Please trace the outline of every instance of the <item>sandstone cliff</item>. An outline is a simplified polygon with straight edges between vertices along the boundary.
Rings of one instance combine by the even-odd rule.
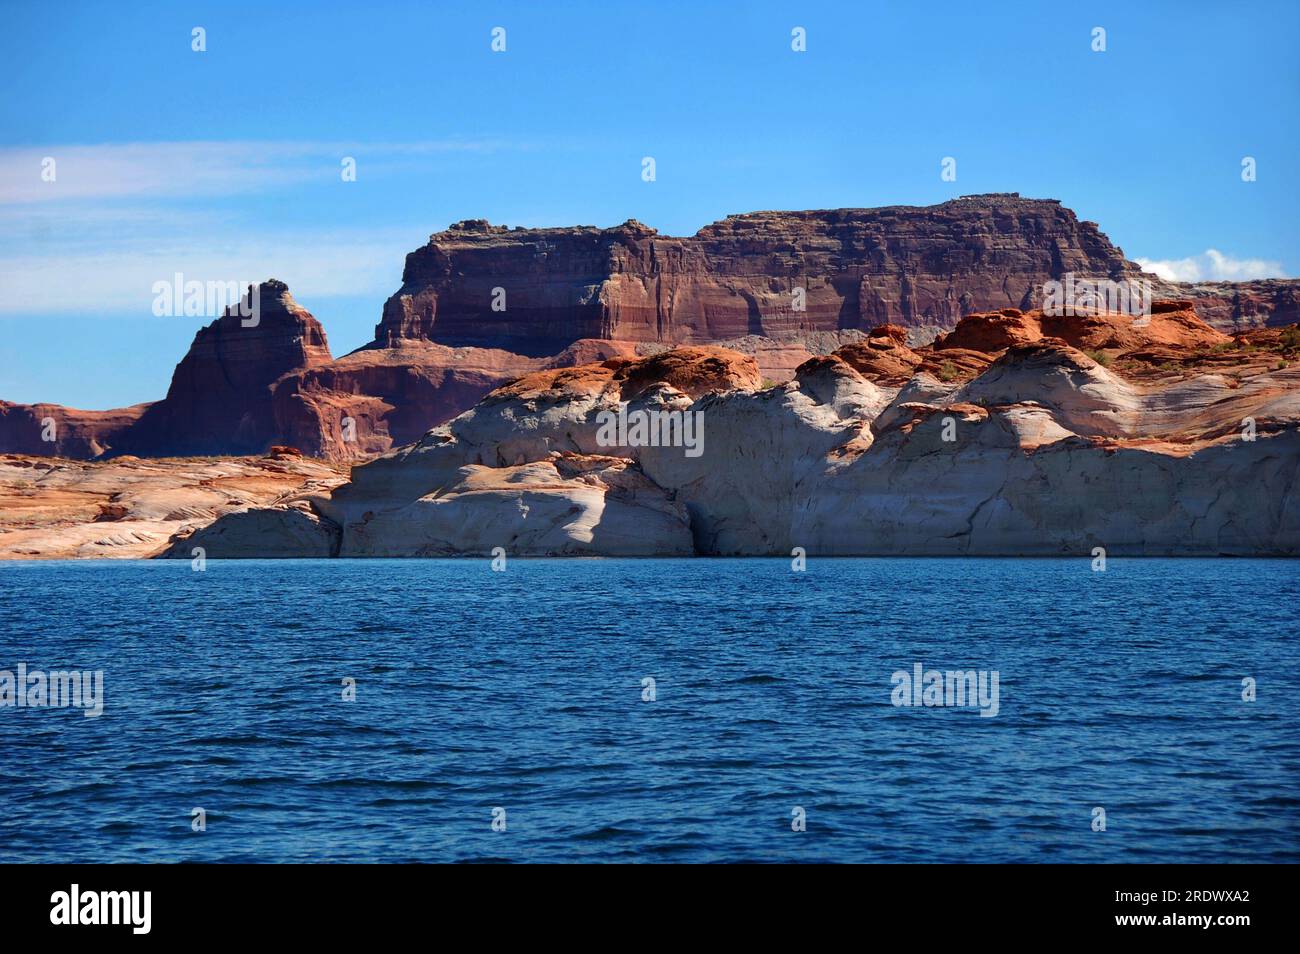
[[[752,213],[727,217],[686,238],[669,237],[633,220],[613,228],[509,228],[478,220],[456,223],[407,257],[402,288],[388,300],[375,334],[378,347],[413,341],[503,347],[525,354],[546,355],[582,337],[665,343],[716,343],[749,337],[798,342],[818,333],[861,332],[885,323],[909,328],[917,341],[950,329],[965,315],[1009,306],[1026,309],[1042,305],[1044,283],[1070,274],[1095,280],[1148,280],[1163,297],[1189,297],[1202,318],[1227,330],[1300,321],[1298,282],[1281,280],[1178,286],[1145,274],[1091,222],[1081,221],[1059,202],[1007,193],[964,197],[933,206]]]
[[[634,220],[613,228],[508,229],[479,220],[457,223],[408,256],[401,289],[387,302],[375,339],[386,346],[407,340],[503,346],[526,353],[545,354],[581,337],[674,343],[716,342],[744,336],[780,337],[870,328],[887,322],[931,332],[951,328],[964,314],[1006,306],[1032,307],[1045,281],[1068,273],[1119,280],[1139,273],[1091,222],[1083,222],[1058,202],[1000,194],[968,197],[933,206],[793,212],[760,212],[728,217],[687,238],[667,237]],[[492,310],[494,288],[504,291],[504,310]]]
[[[1103,233],[1054,200],[1028,199],[1011,193],[965,197],[933,206],[752,213],[729,217],[685,238],[665,236],[633,220],[613,228],[512,229],[477,220],[456,223],[407,256],[402,286],[385,304],[373,343],[333,360],[320,324],[275,280],[261,285],[262,319],[251,329],[230,312],[198,332],[162,401],[106,412],[0,403],[0,451],[89,458],[105,455],[250,454],[282,442],[334,461],[362,460],[409,442],[470,407],[489,391],[524,374],[615,357],[646,357],[680,344],[719,344],[753,357],[762,378],[783,384],[810,358],[835,352],[852,367],[892,360],[894,377],[916,370],[973,372],[987,363],[978,347],[949,338],[942,359],[904,367],[875,328],[890,326],[900,346],[921,344],[954,328],[963,316],[1006,308],[1027,310],[1041,301],[1044,283],[1068,274],[1095,280],[1150,280],[1156,292],[1177,299],[1220,331],[1239,331],[1300,321],[1300,282],[1288,280],[1174,286],[1143,275]]]
[[[935,555],[1089,555],[1099,545],[1112,555],[1201,554],[1300,555],[1300,327],[1229,337],[1203,323],[1183,302],[1170,302],[1140,324],[1128,315],[1092,314],[1065,320],[1012,308],[966,317],[949,337],[926,347],[907,346],[902,329],[883,328],[866,340],[804,363],[787,384],[764,387],[752,358],[722,349],[686,347],[651,358],[624,358],[528,375],[413,443],[353,469],[351,481],[310,500],[311,529],[341,556],[425,556],[441,554],[584,555],[789,554],[795,546],[815,555],[898,554]],[[258,555],[237,540],[250,537],[279,554],[302,532],[302,512],[276,506],[225,518],[174,542],[168,555],[185,555],[195,543],[227,557]],[[644,442],[610,447],[601,417],[644,411],[697,414],[703,423],[701,453]]]
[[[149,406],[138,422],[118,438],[113,450],[119,452],[156,456],[259,453],[282,438],[273,410],[272,389],[281,376],[294,371],[327,364],[332,360],[323,327],[308,311],[295,302],[284,283],[269,279],[254,290],[260,302],[259,313],[246,317],[235,307],[198,332],[188,352],[176,368],[165,399]]]
[[[1226,331],[1240,331],[1263,326],[1279,327],[1300,322],[1300,281],[1292,279],[1266,279],[1238,282],[1181,283],[1161,287],[1192,300],[1197,315],[1216,328]]]
[[[11,455],[0,456],[0,559],[139,558],[157,555],[176,536],[184,537],[227,514],[248,513],[252,507],[278,507],[274,540],[259,541],[255,535],[241,539],[244,550],[269,555],[311,554],[329,556],[330,534],[319,534],[323,548],[313,548],[310,528],[296,537],[292,531],[296,513],[306,529],[316,525],[304,497],[326,492],[345,480],[345,475],[324,462],[304,458],[293,449],[277,447],[276,452],[260,458],[198,458],[142,460],[128,455],[107,461],[90,462]],[[234,540],[238,519],[223,529],[222,539]]]
[[[107,452],[117,444],[123,434],[133,427],[151,405],[145,404],[105,411],[88,411],[51,404],[24,405],[0,401],[0,452],[85,459],[93,459]]]

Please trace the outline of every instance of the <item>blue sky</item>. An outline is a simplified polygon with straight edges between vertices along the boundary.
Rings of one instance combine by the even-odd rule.
[[[106,408],[158,398],[203,318],[154,317],[152,284],[177,273],[206,282],[280,277],[325,326],[336,356],[369,341],[384,299],[399,287],[404,254],[458,218],[483,218],[510,225],[611,225],[633,217],[670,234],[688,234],[726,214],[755,210],[935,203],[959,194],[1001,190],[1059,199],[1102,227],[1129,255],[1207,278],[1300,274],[1300,122],[1300,4],[1285,3],[757,3],[723,2],[333,3],[69,4],[7,1],[0,10],[0,342],[0,398]],[[940,161],[957,158],[957,182],[940,181]],[[657,181],[641,181],[641,157],[656,158]],[[1240,180],[1244,156],[1257,159],[1257,181]],[[339,176],[344,155],[358,162],[355,183]],[[795,26],[806,29],[807,52],[790,50]],[[506,52],[489,48],[496,25],[506,29]],[[207,51],[191,50],[193,27],[205,28]],[[56,159],[56,181],[40,180],[44,157]],[[1091,50],[1096,26],[1106,29],[1106,52]]]

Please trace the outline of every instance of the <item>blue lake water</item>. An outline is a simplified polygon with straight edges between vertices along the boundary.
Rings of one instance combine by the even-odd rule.
[[[97,719],[74,709],[0,707],[0,861],[743,861],[1300,861],[1300,639],[1300,563],[1263,560],[1115,560],[1097,574],[1086,560],[812,559],[800,574],[785,560],[513,560],[499,573],[485,560],[211,562],[199,573],[186,562],[0,563],[0,670],[104,670],[105,709]],[[891,674],[923,667],[999,672],[999,714],[981,718],[978,708],[893,706]],[[1257,680],[1257,700],[1242,701],[1242,678]],[[191,831],[193,808],[206,810],[206,832]],[[356,679],[356,701],[343,701],[343,679]],[[1092,831],[1096,807],[1106,810],[1106,831]],[[804,809],[806,831],[791,830],[795,807]],[[505,831],[493,831],[493,809],[504,808]],[[644,678],[654,678],[655,700],[643,701]]]

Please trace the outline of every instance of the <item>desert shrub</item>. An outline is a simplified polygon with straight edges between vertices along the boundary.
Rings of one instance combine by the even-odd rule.
[[[1090,358],[1103,367],[1109,367],[1112,362],[1112,357],[1104,351],[1096,350],[1088,350],[1083,352]]]

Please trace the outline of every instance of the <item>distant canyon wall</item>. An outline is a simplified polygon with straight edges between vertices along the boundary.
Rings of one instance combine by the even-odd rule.
[[[107,412],[0,402],[0,451],[84,459],[125,454],[145,457],[258,453],[273,445],[293,445],[309,455],[340,461],[365,459],[411,441],[465,410],[494,388],[527,373],[611,358],[644,357],[676,345],[720,344],[753,357],[764,378],[784,383],[806,359],[851,344],[885,323],[903,328],[913,344],[926,342],[974,312],[1039,306],[1045,284],[1070,274],[1090,280],[1151,282],[1154,297],[1185,299],[1211,325],[1228,333],[1300,321],[1300,280],[1173,284],[1145,274],[1091,222],[1083,221],[1059,202],[1008,193],[965,197],[933,206],[748,213],[713,223],[689,238],[664,236],[634,220],[613,228],[508,228],[477,220],[456,223],[407,256],[402,287],[385,303],[373,343],[339,359],[331,355],[322,325],[275,280],[261,284],[261,320],[252,328],[228,313],[198,332],[162,400]]]

